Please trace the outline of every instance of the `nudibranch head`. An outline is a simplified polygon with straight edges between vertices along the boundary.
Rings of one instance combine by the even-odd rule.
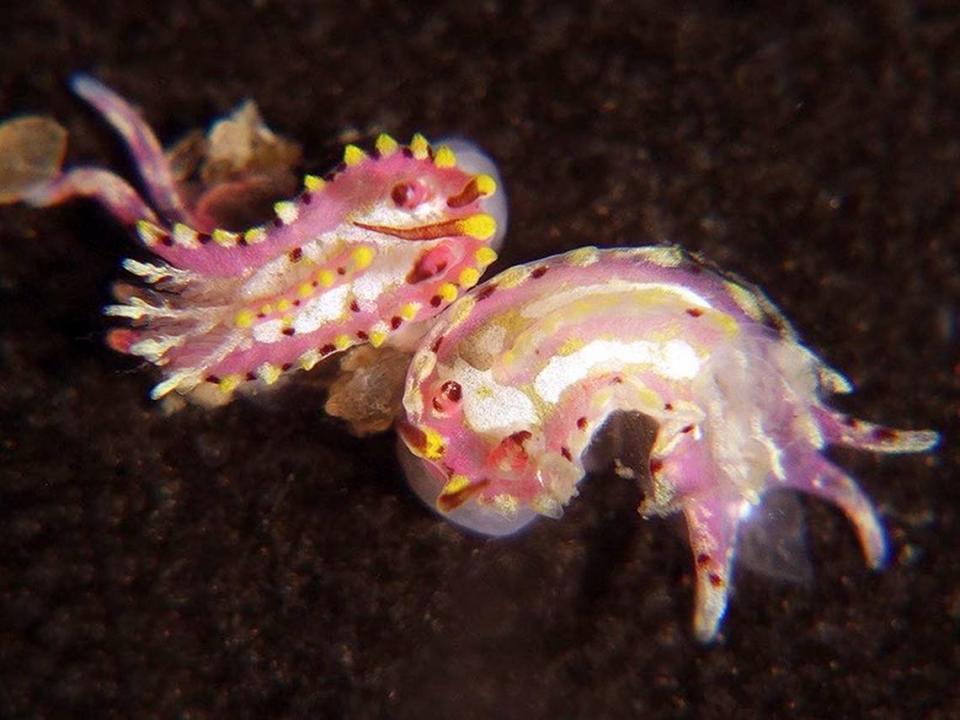
[[[855,525],[870,566],[883,564],[886,540],[872,505],[853,480],[821,455],[827,444],[839,444],[881,452],[921,452],[936,444],[936,433],[879,427],[829,410],[821,397],[851,390],[848,382],[799,344],[788,323],[761,292],[672,247],[603,250],[585,248],[505,271],[455,302],[425,337],[408,370],[400,434],[412,455],[402,459],[414,489],[443,515],[468,528],[491,535],[514,532],[539,514],[557,518],[584,476],[587,452],[601,427],[616,413],[640,413],[657,426],[647,467],[640,469],[644,515],[685,513],[697,571],[696,632],[704,640],[714,638],[726,606],[738,527],[769,490],[790,488],[820,496],[839,506]]]
[[[99,82],[83,75],[74,78],[73,89],[100,111],[124,138],[144,182],[147,200],[115,174],[96,168],[77,168],[64,173],[46,168],[59,162],[54,142],[37,174],[7,181],[12,188],[0,201],[24,200],[43,207],[79,196],[96,198],[120,221],[133,227],[156,261],[126,260],[124,266],[142,284],[117,286],[117,303],[104,309],[107,315],[128,319],[130,326],[112,331],[107,340],[114,349],[142,357],[160,368],[165,378],[151,392],[156,399],[174,392],[211,405],[226,401],[237,391],[273,385],[286,371],[311,368],[322,359],[358,344],[411,346],[426,329],[427,322],[477,282],[496,254],[506,223],[506,206],[495,166],[478,148],[461,140],[433,146],[419,133],[405,147],[384,133],[367,150],[348,144],[341,163],[325,176],[306,175],[301,193],[273,205],[273,215],[255,227],[216,226],[218,211],[259,193],[263,179],[253,168],[190,199],[153,133],[131,106]],[[253,113],[243,109],[230,118],[232,133],[276,140]],[[2,132],[4,138],[22,138],[23,122]]]

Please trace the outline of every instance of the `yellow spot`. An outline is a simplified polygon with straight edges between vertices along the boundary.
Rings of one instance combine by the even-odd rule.
[[[351,144],[346,146],[344,150],[343,161],[348,167],[356,165],[360,163],[367,157],[365,152],[361,148]]]
[[[456,156],[452,149],[446,145],[438,147],[434,157],[434,162],[437,167],[446,168],[455,167],[457,161]]]
[[[480,247],[475,253],[475,258],[479,265],[485,268],[494,262],[498,256],[494,250],[488,247]]]
[[[444,301],[449,302],[447,303],[454,301],[458,295],[458,290],[456,286],[451,283],[445,283],[438,288],[438,293]]]
[[[226,247],[230,247],[236,244],[237,237],[236,233],[230,232],[219,228],[212,231],[212,239],[219,245]]]
[[[411,321],[414,320],[421,306],[421,303],[411,302],[402,306],[399,311],[400,317],[407,321]]]
[[[502,289],[509,289],[518,286],[529,276],[530,272],[529,268],[524,266],[515,266],[505,271],[497,276],[497,286]]]
[[[584,341],[578,338],[569,338],[558,348],[557,353],[562,356],[569,355],[583,348],[585,344]]]
[[[457,326],[469,317],[476,304],[476,300],[472,297],[466,296],[454,305],[453,305],[447,318],[448,327],[453,328]]]
[[[298,293],[300,297],[305,298],[310,297],[313,293],[314,289],[311,283],[306,282],[301,284],[298,288]]]
[[[461,287],[465,288],[469,288],[475,285],[478,281],[480,277],[480,273],[477,269],[470,267],[466,267],[459,275],[458,281]]]
[[[176,223],[173,229],[173,236],[176,243],[185,247],[195,247],[197,244],[197,232],[183,223]]]
[[[304,185],[305,189],[311,192],[316,192],[322,190],[326,183],[323,179],[317,176],[307,174],[304,179]]]
[[[322,270],[317,273],[316,277],[319,282],[325,287],[330,287],[334,283],[335,277],[334,273],[329,270]]]
[[[296,221],[299,216],[299,211],[297,205],[291,201],[281,201],[274,204],[274,210],[276,214],[284,224],[289,225]]]
[[[479,240],[486,240],[493,236],[496,231],[496,223],[494,219],[491,215],[482,213],[462,219],[459,224],[461,232],[469,236]]]
[[[242,310],[236,314],[234,322],[235,326],[239,328],[247,328],[253,325],[255,318],[255,314],[249,310]]]
[[[354,343],[351,337],[345,334],[341,334],[336,337],[333,342],[334,347],[338,350],[342,351],[347,349]]]
[[[258,377],[267,385],[271,385],[277,382],[282,373],[279,367],[270,363],[264,363],[258,368],[257,373]]]
[[[416,159],[421,160],[426,159],[429,154],[429,143],[423,135],[417,133],[412,137],[409,147]]]
[[[388,331],[385,325],[381,323],[379,323],[369,330],[369,342],[374,348],[378,348],[384,343],[388,336]]]
[[[398,144],[390,135],[383,133],[376,138],[375,147],[382,157],[390,157],[398,148]]]
[[[353,251],[353,258],[354,268],[357,270],[362,270],[368,267],[372,262],[376,254],[374,249],[368,246],[362,246]]]
[[[225,394],[230,394],[241,384],[242,380],[241,376],[237,374],[231,374],[233,375],[228,375],[220,379],[219,384],[219,389]]]
[[[294,319],[293,315],[286,315],[282,316],[281,321],[282,326],[286,328],[292,326]]]
[[[284,312],[290,309],[292,305],[290,301],[284,298],[277,302],[277,312]]]
[[[457,494],[469,487],[470,483],[469,478],[461,474],[453,474],[443,487],[440,493],[441,496],[448,496]]]
[[[442,457],[445,449],[445,443],[443,437],[436,431],[428,427],[422,427],[421,429],[424,435],[424,446],[422,450],[422,456],[427,459],[438,459]]]
[[[246,231],[244,234],[244,240],[249,244],[253,244],[261,242],[266,239],[266,231],[261,227],[256,227]]]
[[[269,304],[265,304],[260,307],[259,312],[264,315],[269,315],[273,313],[273,306]]]
[[[490,175],[484,174],[480,174],[475,177],[474,180],[478,191],[481,195],[488,196],[492,195],[496,192],[497,186],[496,182]]]

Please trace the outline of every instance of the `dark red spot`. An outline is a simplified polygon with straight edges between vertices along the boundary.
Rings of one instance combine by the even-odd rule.
[[[301,304],[301,300],[299,299],[295,299],[292,301],[292,305],[297,306],[298,306]]]
[[[701,317],[703,314],[703,310],[696,308],[690,308],[686,310],[686,313],[692,317],[697,318]]]
[[[350,310],[353,312],[360,312],[360,308],[356,300],[352,300],[350,304]]]
[[[337,274],[342,276],[346,274],[346,271],[344,267],[338,267],[337,270]]]
[[[713,587],[718,588],[724,585],[722,578],[718,574],[714,573],[710,573],[708,577],[710,582]]]
[[[691,432],[694,428],[694,426],[692,425],[685,425],[681,430],[682,433],[687,433]]]
[[[441,334],[434,342],[431,347],[432,352],[436,354],[439,350],[443,340],[443,336]]]
[[[507,440],[511,441],[522,447],[524,442],[529,439],[533,434],[529,431],[523,430],[514,433],[508,436]]]
[[[588,423],[587,417],[583,416],[577,419],[577,426],[581,431],[586,430]]]
[[[245,377],[247,381],[252,381],[256,380],[257,376],[254,372],[247,372]]]
[[[248,243],[246,239],[243,234],[240,234],[237,238],[237,242],[238,246],[243,247],[247,247]]]
[[[288,257],[291,262],[297,262],[301,260],[303,253],[302,248],[298,247],[290,251]]]
[[[540,266],[536,268],[531,272],[531,277],[535,279],[539,279],[540,278],[547,273],[548,269],[546,266]]]
[[[843,421],[844,424],[850,428],[854,428],[858,427],[859,423],[858,419],[851,416],[846,416]]]
[[[287,327],[282,330],[282,333],[286,336],[293,336],[296,332],[294,328],[292,327]]]
[[[326,344],[320,348],[321,355],[327,355],[333,353],[336,349],[333,344]]]
[[[697,554],[696,562],[699,567],[703,567],[711,562],[711,556],[705,553]]]
[[[312,287],[316,288],[317,287],[319,286],[319,281],[317,280],[313,280],[311,283]]]
[[[395,330],[399,328],[402,323],[402,319],[398,316],[393,316],[390,322],[391,328]]]
[[[443,394],[452,402],[459,402],[462,397],[462,389],[459,383],[453,380],[449,380],[444,382],[440,389]]]
[[[273,225],[276,227],[282,227],[284,223],[283,224],[283,220],[279,217],[275,217],[273,220]]]
[[[407,158],[413,158],[413,152],[409,147],[405,147],[403,148],[402,149],[402,154]]]
[[[280,366],[282,371],[287,371],[291,369],[293,364],[289,363],[284,363]]]
[[[197,235],[198,242],[201,244],[208,244],[212,240],[212,236],[208,233],[198,232]]]
[[[403,207],[414,194],[414,189],[412,185],[408,183],[397,183],[391,190],[391,199],[397,207]]]
[[[262,312],[258,312],[256,315],[257,318],[260,319],[264,318],[265,316],[266,315]]]
[[[561,453],[564,458],[569,461],[572,462],[572,456],[570,450],[566,447],[561,447]]]
[[[206,381],[215,384],[219,384],[220,380],[219,376],[213,375],[209,375],[206,377]]]
[[[368,340],[368,336],[369,337],[367,333],[361,330],[362,331],[357,331],[356,335],[359,339],[364,341]]]
[[[663,465],[663,461],[659,458],[651,458],[649,465],[651,474],[656,474],[662,469]]]
[[[347,167],[347,166],[345,162],[341,161],[333,170],[337,173],[342,173]]]
[[[431,298],[430,303],[432,307],[439,307],[442,302],[442,296],[436,295]]]
[[[673,405],[668,402],[664,404],[664,409],[668,411],[672,411],[673,409]]]
[[[160,242],[165,246],[170,247],[174,245],[174,239],[169,235],[164,235],[160,238]]]
[[[483,287],[478,293],[476,297],[477,301],[481,301],[488,298],[495,292],[497,288],[496,284],[491,283]]]
[[[617,376],[612,379],[612,384],[616,384],[618,385],[623,383],[623,378],[619,376]]]
[[[884,427],[877,427],[872,430],[871,435],[873,439],[882,442],[888,442],[896,440],[898,437],[897,431]]]
[[[323,176],[323,180],[326,182],[331,182],[335,179],[336,175],[335,171],[331,170],[331,171],[327,173]]]
[[[305,205],[309,205],[312,200],[312,195],[308,192],[303,192],[300,197],[300,201]]]

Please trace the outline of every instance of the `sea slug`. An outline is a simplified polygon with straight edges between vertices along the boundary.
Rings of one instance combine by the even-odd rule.
[[[129,321],[129,326],[111,330],[107,341],[114,349],[144,358],[161,369],[163,379],[151,391],[155,399],[175,392],[206,404],[220,404],[239,391],[273,385],[287,370],[310,369],[321,360],[359,344],[411,346],[426,329],[430,320],[476,282],[495,257],[506,226],[506,206],[494,164],[472,145],[459,139],[434,147],[418,133],[406,147],[382,133],[369,152],[348,144],[341,163],[325,176],[306,175],[299,195],[276,203],[267,222],[250,227],[218,226],[218,209],[238,204],[255,190],[248,178],[208,188],[197,198],[188,197],[158,139],[133,108],[105,86],[81,74],[72,81],[74,91],[96,108],[122,136],[139,172],[148,200],[116,174],[94,166],[59,171],[65,134],[51,121],[34,118],[13,119],[0,127],[8,177],[0,177],[0,202],[22,200],[43,207],[85,195],[99,201],[117,220],[131,227],[155,259],[126,259],[122,266],[141,282],[116,285],[117,303],[104,308],[106,314]],[[31,135],[47,137],[46,143],[29,143]],[[36,169],[36,178],[20,166]]]
[[[788,322],[760,291],[671,246],[604,250],[588,247],[506,270],[457,300],[435,323],[412,360],[405,386],[400,434],[412,454],[403,458],[409,481],[421,497],[451,521],[484,534],[505,536],[541,515],[557,518],[577,491],[592,440],[611,418],[637,412],[657,424],[647,467],[641,469],[642,515],[685,514],[696,572],[695,633],[702,641],[714,639],[726,608],[738,527],[752,514],[769,490],[788,488],[818,496],[839,507],[854,525],[869,566],[879,568],[887,556],[885,535],[873,505],[854,480],[822,455],[826,445],[839,445],[885,453],[923,452],[939,440],[935,432],[897,430],[869,423],[829,409],[822,397],[852,391],[848,381],[799,343]]]

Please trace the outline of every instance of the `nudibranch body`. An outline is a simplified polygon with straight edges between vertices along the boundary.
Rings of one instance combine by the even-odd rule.
[[[886,558],[886,538],[873,506],[856,482],[821,454],[827,445],[836,444],[879,452],[921,452],[937,443],[935,432],[893,430],[831,411],[821,397],[851,390],[849,383],[799,343],[789,325],[762,293],[673,247],[598,250],[588,247],[505,271],[456,301],[426,335],[408,370],[401,435],[415,457],[404,456],[408,477],[419,494],[453,522],[487,534],[502,535],[519,529],[540,514],[558,518],[585,473],[586,452],[599,429],[617,412],[639,413],[657,423],[639,511],[646,516],[684,512],[697,570],[695,630],[700,639],[713,639],[725,611],[738,528],[770,489],[789,488],[816,495],[838,506],[855,525],[868,564],[878,568]]]
[[[140,173],[150,204],[120,177],[100,168],[76,168],[31,186],[15,197],[42,207],[83,195],[100,201],[118,220],[135,228],[142,242],[159,260],[148,263],[128,258],[123,266],[148,287],[119,286],[117,303],[104,309],[108,315],[129,319],[132,327],[113,330],[107,340],[114,349],[143,357],[161,368],[164,378],[151,392],[156,399],[174,391],[205,403],[223,402],[239,389],[271,385],[287,370],[312,367],[323,358],[358,344],[414,343],[431,319],[466,289],[473,286],[490,263],[505,229],[506,208],[493,163],[468,142],[455,141],[433,148],[420,134],[406,147],[381,134],[369,154],[353,144],[346,147],[341,165],[323,177],[307,175],[300,195],[274,205],[274,216],[265,224],[246,229],[215,227],[203,199],[190,203],[175,180],[169,157],[135,110],[105,86],[83,75],[73,81],[73,89],[101,112],[123,137]],[[230,185],[209,192],[230,193]]]

